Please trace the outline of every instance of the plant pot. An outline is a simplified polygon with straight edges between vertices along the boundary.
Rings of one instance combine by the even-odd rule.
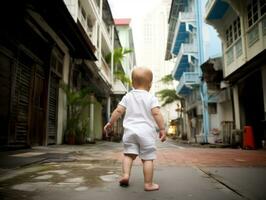
[[[71,145],[75,144],[75,135],[68,135],[67,138],[67,142],[66,140],[67,144],[71,144]]]

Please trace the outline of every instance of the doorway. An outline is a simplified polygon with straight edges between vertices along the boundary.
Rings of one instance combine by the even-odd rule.
[[[44,145],[45,139],[45,122],[46,124],[45,115],[45,105],[46,99],[45,80],[44,71],[42,67],[38,65],[37,64],[36,69],[34,74],[33,89],[32,93],[33,91],[32,106],[31,124],[30,135],[30,142],[31,146],[42,145]]]
[[[257,71],[244,80],[238,87],[239,87],[239,100],[241,112],[241,125],[243,129],[245,125],[246,126],[252,126],[254,134],[255,144],[256,142],[256,147],[260,148],[261,146],[261,142],[263,135],[263,131],[261,122],[264,118],[264,114],[263,95],[262,83],[261,72]]]

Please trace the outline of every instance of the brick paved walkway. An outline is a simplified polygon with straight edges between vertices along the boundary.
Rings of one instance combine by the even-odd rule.
[[[158,145],[157,156],[156,164],[160,165],[169,166],[203,166],[224,167],[259,166],[266,166],[266,150],[248,150],[225,148],[196,148],[182,147],[166,142],[166,143]],[[117,159],[121,161],[122,159],[122,147],[120,152],[113,152],[108,155],[109,158]],[[141,162],[138,158],[135,163],[137,165],[141,164]]]

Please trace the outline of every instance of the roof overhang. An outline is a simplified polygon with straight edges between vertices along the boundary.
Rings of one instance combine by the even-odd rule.
[[[95,48],[92,43],[79,24],[75,23],[65,4],[62,0],[55,0],[51,1],[41,0],[37,1],[31,0],[24,1],[29,4],[34,6],[34,11],[39,13],[42,17],[53,29],[59,37],[63,40],[70,50],[72,56],[76,58],[80,58],[92,60],[97,60],[94,54]],[[17,0],[12,0],[15,1]]]
[[[217,20],[222,19],[229,7],[229,4],[226,2],[222,0],[217,0],[213,1],[212,5],[209,6],[211,6],[209,11],[206,16],[206,20]]]

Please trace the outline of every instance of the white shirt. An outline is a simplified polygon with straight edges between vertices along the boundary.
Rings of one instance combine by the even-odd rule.
[[[159,103],[156,97],[145,90],[135,89],[128,93],[124,96],[119,104],[122,106],[126,108],[125,119],[124,117],[123,125],[125,132],[128,131],[135,133],[151,132],[155,132],[156,134],[156,130],[155,127],[156,127],[154,119],[151,112],[151,109],[156,107],[160,107]]]

